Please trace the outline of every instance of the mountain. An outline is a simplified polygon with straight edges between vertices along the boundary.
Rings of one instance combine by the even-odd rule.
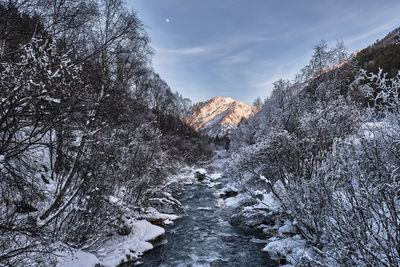
[[[368,47],[367,48],[367,49],[370,48],[374,49],[386,47],[390,45],[399,44],[400,42],[400,26],[389,33],[383,38],[379,40],[378,40],[373,44]]]
[[[377,73],[381,68],[384,73],[388,73],[386,78],[392,78],[398,73],[400,66],[400,27],[394,30],[387,35],[382,39],[377,41],[372,45],[362,50],[357,56],[357,60],[359,67],[365,69],[369,73]]]
[[[197,103],[193,108],[190,116],[186,118],[186,122],[196,130],[211,137],[215,137],[217,136],[221,137],[229,133],[233,130],[237,128],[238,124],[244,119],[247,119],[257,113],[260,108],[255,106],[251,106],[228,97],[218,97],[218,96],[206,101]]]

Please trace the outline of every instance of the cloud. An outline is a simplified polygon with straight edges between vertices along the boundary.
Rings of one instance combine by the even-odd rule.
[[[400,20],[396,18],[386,23],[367,31],[361,34],[355,36],[346,40],[345,42],[348,44],[352,44],[371,37],[380,33],[388,33],[388,31],[392,30],[399,25]]]
[[[213,50],[206,46],[203,47],[200,46],[196,47],[191,47],[179,49],[166,49],[158,47],[155,47],[156,52],[163,55],[196,55],[201,54],[208,53],[212,51]]]
[[[235,49],[239,49],[243,46],[247,44],[258,42],[264,42],[273,40],[273,38],[265,37],[254,37],[250,36],[246,37],[242,36],[233,37],[227,38],[223,40],[214,41],[212,44],[189,47],[169,49],[157,46],[155,46],[155,50],[159,53],[165,55],[201,55],[213,53],[219,53],[219,55],[225,55]]]
[[[263,50],[266,45],[265,43],[274,39],[261,36],[231,36],[221,41],[215,41],[211,44],[180,48],[168,49],[161,47],[156,47],[155,62],[155,66],[163,75],[168,81],[178,80],[181,82],[170,85],[176,86],[195,101],[203,100],[218,94],[230,95],[241,99],[246,102],[251,103],[261,92],[263,97],[268,88],[257,84],[262,80],[271,75],[271,70],[275,70],[279,63],[275,60],[264,58],[260,53],[260,49]],[[222,94],[222,88],[226,89]]]

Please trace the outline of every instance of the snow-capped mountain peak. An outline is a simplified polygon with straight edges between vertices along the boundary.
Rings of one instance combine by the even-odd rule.
[[[186,120],[188,124],[198,131],[213,137],[218,136],[223,136],[235,129],[242,119],[247,119],[255,114],[259,111],[258,107],[248,105],[229,97],[221,97],[217,96],[206,101],[197,103],[193,108],[190,116]]]

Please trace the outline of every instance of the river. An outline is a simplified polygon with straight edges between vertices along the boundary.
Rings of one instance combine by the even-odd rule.
[[[247,266],[278,266],[275,262],[270,259],[267,253],[260,251],[266,243],[260,243],[256,233],[249,234],[238,229],[230,225],[224,217],[218,212],[223,201],[218,195],[217,192],[227,180],[225,177],[215,181],[218,185],[211,187],[206,184],[196,184],[189,186],[183,193],[179,199],[184,206],[185,212],[182,216],[174,222],[174,225],[166,227],[166,233],[161,244],[151,251],[142,256],[138,261],[132,264],[132,266]]]

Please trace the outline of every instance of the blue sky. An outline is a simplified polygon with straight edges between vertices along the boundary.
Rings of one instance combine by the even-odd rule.
[[[251,104],[257,96],[264,98],[271,92],[273,82],[280,78],[293,79],[295,75],[308,61],[312,53],[313,46],[323,39],[333,46],[337,40],[344,40],[350,52],[364,48],[400,25],[400,0],[360,0],[128,0],[129,5],[135,10],[146,25],[155,53],[153,60],[154,68],[169,85],[173,91],[177,91],[196,102],[219,96],[229,96],[241,101]]]

